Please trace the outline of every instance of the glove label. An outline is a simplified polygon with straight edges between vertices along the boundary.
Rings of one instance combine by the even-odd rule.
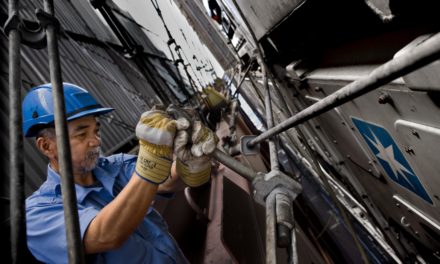
[[[138,160],[136,164],[136,173],[140,176],[154,183],[160,184],[165,181],[168,177],[170,173],[172,162],[171,160],[165,158],[159,157],[153,154],[146,151],[141,146],[139,153]]]

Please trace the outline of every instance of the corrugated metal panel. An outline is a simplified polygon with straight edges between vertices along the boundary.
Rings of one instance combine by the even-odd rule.
[[[132,16],[124,11],[119,9],[116,5],[113,5],[112,9],[117,9],[118,11],[119,12],[124,14],[124,16],[119,15],[121,14],[115,13],[116,16],[119,20],[130,33],[130,34],[136,42],[138,44],[142,46],[146,52],[156,54],[165,58],[166,57],[163,53],[162,51],[158,50],[145,34],[143,30],[137,25],[131,21],[126,18],[127,17],[132,18]]]
[[[115,111],[109,115],[112,119],[104,117],[102,121],[102,149],[104,153],[111,151],[134,138],[134,128],[141,113],[148,109],[155,103],[160,102],[152,87],[152,80],[145,77],[142,72],[134,62],[125,58],[120,54],[109,47],[80,42],[65,36],[60,39],[59,46],[63,81],[77,84],[86,88],[93,94],[102,105],[113,107]],[[63,29],[87,36],[91,36],[103,41],[110,41],[117,43],[112,34],[99,18],[88,2],[76,1],[55,1],[55,15],[60,20]],[[22,46],[22,65],[23,95],[32,87],[41,83],[50,82],[47,49],[37,50]],[[47,161],[35,147],[33,139],[26,139],[24,143],[25,151],[26,189],[27,196],[37,188],[46,177]],[[8,120],[7,86],[8,80],[7,61],[1,60],[2,69],[6,67],[1,73],[0,80],[3,87],[0,102],[2,106],[0,113],[2,120]],[[41,1],[23,1],[23,17],[34,20],[34,9],[41,6]],[[160,89],[169,89],[164,79],[169,79],[165,71],[160,73],[149,63],[150,78],[155,78],[157,83],[164,87]],[[142,43],[149,50],[159,54],[157,50],[146,37],[141,37]],[[7,40],[3,38],[1,49],[3,54],[7,54]],[[2,130],[0,134],[4,139],[8,139],[7,130]],[[0,3],[1,9],[4,14],[7,10],[6,3]],[[2,155],[2,160],[6,165],[8,155]],[[136,34],[144,34],[139,28]],[[133,24],[130,30],[137,26]],[[160,75],[165,76],[163,80]]]

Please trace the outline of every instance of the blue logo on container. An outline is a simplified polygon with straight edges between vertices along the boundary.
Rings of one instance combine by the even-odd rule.
[[[395,142],[388,132],[384,128],[362,120],[358,119],[352,117],[352,120],[356,126],[371,150],[378,160],[389,177],[398,184],[411,191],[426,201],[432,204],[433,202],[418,178],[405,158]]]

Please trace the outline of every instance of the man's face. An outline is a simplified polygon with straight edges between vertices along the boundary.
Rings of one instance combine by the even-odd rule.
[[[101,140],[100,135],[100,124],[94,116],[87,116],[72,121],[68,123],[68,127],[71,150],[72,160],[72,165],[75,173],[86,173],[91,171],[96,165],[99,156]]]

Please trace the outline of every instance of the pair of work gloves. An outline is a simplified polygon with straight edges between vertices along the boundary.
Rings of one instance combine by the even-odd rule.
[[[218,140],[216,135],[199,121],[181,117],[176,119],[172,117],[163,109],[154,109],[143,113],[136,127],[136,136],[138,137],[140,146],[136,168],[137,175],[155,184],[161,184],[169,177],[173,160],[173,152],[177,158],[176,161],[176,169],[177,173],[185,184],[191,187],[196,187],[205,184],[210,180],[211,168],[211,159],[210,154],[215,150]]]

